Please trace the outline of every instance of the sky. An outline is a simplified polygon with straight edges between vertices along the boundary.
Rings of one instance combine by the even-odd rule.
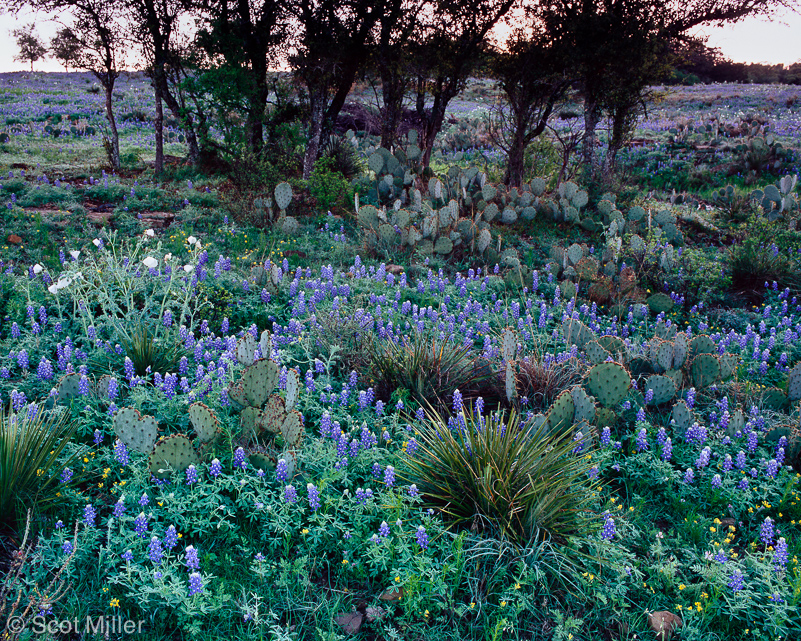
[[[699,31],[708,37],[708,44],[721,50],[723,55],[737,62],[779,64],[790,64],[801,61],[801,14],[787,12],[771,20],[754,18],[748,19],[737,25],[720,28],[706,28]],[[27,70],[29,66],[12,60],[18,51],[11,33],[13,29],[31,22],[36,22],[38,33],[47,43],[61,25],[45,16],[28,13],[18,16],[0,15],[0,72]],[[35,64],[34,69],[40,71],[64,71],[56,61],[48,59]]]

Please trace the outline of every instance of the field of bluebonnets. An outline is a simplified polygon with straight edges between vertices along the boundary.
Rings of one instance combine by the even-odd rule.
[[[490,146],[484,102],[490,84],[474,81],[453,108],[429,175],[419,176],[403,163],[419,153],[413,131],[393,155],[362,130],[343,133],[354,174],[344,178],[333,155],[306,180],[278,180],[264,188],[171,163],[166,176],[153,177],[152,93],[142,77],[121,78],[116,96],[124,170],[107,174],[101,100],[89,77],[79,74],[0,74],[0,233],[0,396],[3,404],[0,470],[2,529],[0,612],[7,638],[79,638],[65,621],[134,621],[145,638],[340,639],[800,639],[800,551],[801,249],[798,166],[801,89],[736,85],[658,89],[633,143],[621,156],[621,177],[607,186],[581,185],[574,158],[580,118],[568,105],[530,154],[529,183],[513,191],[502,186],[503,156]],[[168,154],[184,154],[180,131],[168,129]]]

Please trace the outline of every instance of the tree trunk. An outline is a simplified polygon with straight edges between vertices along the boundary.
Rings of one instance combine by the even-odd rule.
[[[307,144],[304,156],[303,169],[303,177],[306,181],[310,176],[319,151],[324,123],[324,99],[325,93],[324,89],[309,87],[309,95],[311,114]]]
[[[159,82],[155,82],[155,105],[156,109],[155,124],[155,141],[156,145],[155,168],[155,174],[158,176],[162,174],[164,170],[163,128],[163,117],[162,94]]]
[[[425,115],[423,138],[424,147],[421,162],[424,168],[429,166],[432,154],[436,136],[441,131],[445,116],[445,110],[448,100],[440,95],[436,95],[433,106],[430,112]]]
[[[105,100],[106,116],[109,123],[111,134],[111,141],[110,160],[114,171],[119,170],[120,166],[120,160],[119,137],[114,114],[112,101],[113,95],[114,81],[105,83]]]
[[[390,69],[388,65],[381,65],[382,97],[383,106],[381,112],[381,147],[389,149],[394,145],[402,115],[404,92],[406,83],[402,75],[395,70]]]
[[[585,99],[584,110],[584,124],[585,122],[583,141],[583,161],[585,173],[588,179],[595,175],[596,167],[596,147],[597,137],[596,133],[597,125],[600,120],[600,109],[596,101]]]
[[[252,67],[253,89],[248,99],[248,109],[246,123],[246,134],[248,149],[256,156],[260,156],[264,146],[264,114],[269,94],[269,87],[267,81],[266,58],[262,66],[262,60],[251,58]]]
[[[520,125],[518,125],[518,131],[515,132],[509,148],[507,167],[504,182],[510,187],[520,187],[524,181],[525,163],[525,153],[528,143],[524,135],[524,131],[520,129]]]
[[[162,96],[173,116],[181,123],[181,127],[184,132],[188,149],[187,160],[195,167],[199,161],[200,153],[192,115],[188,113],[184,113],[176,97],[170,90],[166,82],[166,77],[162,77],[161,86]]]

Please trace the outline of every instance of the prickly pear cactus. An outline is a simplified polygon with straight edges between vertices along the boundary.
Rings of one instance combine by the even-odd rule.
[[[80,396],[80,389],[79,387],[82,374],[74,373],[64,375],[60,380],[58,387],[58,394],[57,401],[61,403],[67,403],[72,399]]]
[[[801,399],[801,362],[796,364],[788,374],[788,396],[791,401],[796,401]]]
[[[259,426],[262,420],[262,411],[255,407],[249,406],[245,406],[240,413],[240,425],[242,429],[242,432],[245,437],[246,441],[251,441],[255,439],[259,431]]]
[[[628,355],[628,350],[624,341],[620,337],[612,335],[599,336],[597,340],[600,345],[615,358],[621,360],[627,359]]]
[[[724,381],[727,380],[733,376],[737,369],[739,360],[737,356],[733,354],[725,353],[718,357],[721,370],[720,375],[720,379]]]
[[[719,379],[721,370],[719,360],[714,354],[702,353],[694,358],[691,365],[691,375],[694,387],[704,388],[709,386]]]
[[[596,409],[595,399],[587,394],[580,385],[576,385],[570,390],[574,405],[574,415],[573,419],[574,423],[578,423],[585,421],[591,424],[595,421]]]
[[[240,406],[247,406],[248,402],[242,384],[238,382],[238,384],[233,385],[228,388],[228,395],[229,399],[235,403]]]
[[[620,403],[625,397],[631,384],[630,375],[624,366],[615,362],[605,362],[596,365],[586,374],[585,381],[589,392],[599,400],[604,407],[610,408]]]
[[[115,433],[128,449],[145,454],[151,451],[156,440],[158,431],[156,420],[151,416],[142,416],[136,408],[124,407],[116,412],[113,419]]]
[[[562,329],[565,339],[568,344],[576,344],[580,349],[595,338],[595,334],[581,321],[577,319],[565,318],[562,322]]]
[[[597,340],[593,340],[586,344],[584,349],[587,356],[592,363],[595,364],[601,363],[610,358],[610,353],[603,348]]]
[[[197,465],[200,461],[198,454],[189,439],[183,435],[172,435],[161,440],[154,446],[149,458],[149,467],[151,474],[157,478],[162,479],[168,478],[171,472],[182,472],[191,465]]]
[[[646,380],[645,391],[653,390],[653,395],[651,403],[655,405],[660,405],[669,401],[676,395],[676,387],[674,383],[669,377],[661,375],[652,375]]]
[[[506,328],[503,333],[502,338],[502,352],[504,361],[512,361],[515,359],[517,347],[516,333],[510,328]]]
[[[288,208],[292,200],[293,195],[291,185],[286,182],[282,182],[275,186],[274,195],[275,201],[280,210],[283,212]]]
[[[260,336],[259,347],[260,353],[262,358],[270,358],[271,354],[271,336],[269,330],[264,330]]]
[[[259,431],[266,431],[272,433],[280,433],[281,426],[286,416],[286,407],[284,399],[276,394],[272,394],[268,399],[261,414],[260,421],[258,425]]]
[[[672,410],[671,417],[675,424],[676,428],[683,434],[693,423],[695,419],[691,411],[684,400],[679,400],[674,405]]]
[[[655,314],[665,313],[671,310],[674,305],[674,301],[666,294],[660,292],[652,295],[646,301],[650,311]]]
[[[673,368],[681,368],[686,360],[689,342],[686,334],[680,331],[676,336],[673,343]]]
[[[301,445],[304,433],[303,422],[303,418],[300,412],[292,410],[287,416],[281,425],[280,431],[286,447],[291,448],[297,448]]]
[[[219,420],[212,410],[207,406],[200,402],[195,402],[189,408],[189,417],[195,432],[201,442],[209,442],[215,439],[219,434]]]
[[[247,366],[252,365],[254,361],[257,344],[251,333],[246,331],[242,338],[238,341],[235,353],[238,362],[243,365]]]
[[[299,376],[297,370],[293,369],[289,369],[287,372],[286,391],[286,406],[289,410],[293,409],[297,402],[299,393]]]
[[[572,425],[575,412],[575,405],[570,391],[564,390],[557,398],[546,414],[546,422],[550,433],[560,433],[567,429]]]
[[[240,381],[247,404],[256,407],[261,407],[267,399],[276,386],[280,373],[278,366],[273,360],[264,358],[257,361],[243,371]]]
[[[696,336],[690,341],[687,355],[689,360],[692,361],[700,354],[717,354],[717,349],[715,343],[709,336],[701,334],[701,335]]]

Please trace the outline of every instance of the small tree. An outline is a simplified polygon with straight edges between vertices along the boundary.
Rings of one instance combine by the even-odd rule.
[[[71,28],[65,27],[57,32],[50,42],[50,51],[53,57],[61,63],[64,67],[65,71],[69,71],[70,66],[76,67],[75,62],[81,53],[82,49],[82,44]]]
[[[46,57],[47,52],[47,48],[35,31],[35,25],[32,23],[18,29],[13,30],[12,34],[20,51],[18,55],[14,57],[14,60],[20,62],[30,62],[32,72],[34,63]]]

